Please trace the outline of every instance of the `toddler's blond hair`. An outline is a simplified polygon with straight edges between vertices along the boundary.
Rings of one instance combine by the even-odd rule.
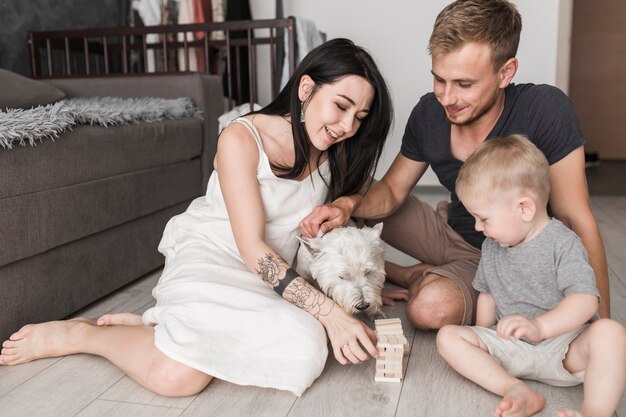
[[[529,139],[521,135],[511,135],[506,137],[489,139],[480,144],[476,149],[467,159],[461,168],[456,183],[456,192],[461,200],[474,195],[487,195],[516,188],[532,194],[538,205],[545,207],[548,203],[550,188],[549,164],[544,155]]]

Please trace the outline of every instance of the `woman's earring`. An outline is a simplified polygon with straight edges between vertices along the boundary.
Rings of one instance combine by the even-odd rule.
[[[301,106],[300,119],[300,123],[304,123],[305,122],[304,109],[304,102],[301,102]]]

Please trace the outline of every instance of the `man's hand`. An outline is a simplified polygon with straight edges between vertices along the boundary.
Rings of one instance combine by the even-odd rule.
[[[348,222],[354,210],[362,198],[360,195],[341,197],[330,204],[318,206],[307,216],[300,222],[299,226],[302,236],[309,238],[313,238],[318,236],[319,232],[325,233],[335,228],[345,226]]]

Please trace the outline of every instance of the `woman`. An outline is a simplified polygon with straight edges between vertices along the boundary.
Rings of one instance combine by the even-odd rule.
[[[347,39],[335,39],[320,46],[307,55],[276,100],[263,109],[232,122],[221,135],[206,196],[196,199],[185,212],[169,221],[158,249],[166,256],[165,270],[153,292],[157,304],[140,316],[128,314],[104,315],[94,325],[84,318],[25,326],[4,342],[0,362],[8,366],[42,358],[83,352],[105,357],[146,388],[165,396],[188,396],[202,391],[214,376],[238,384],[289,390],[299,396],[320,375],[327,357],[327,333],[336,359],[343,364],[360,362],[376,355],[374,332],[298,276],[289,264],[296,254],[298,222],[317,205],[360,190],[375,169],[391,124],[392,112],[387,86],[370,55]]]

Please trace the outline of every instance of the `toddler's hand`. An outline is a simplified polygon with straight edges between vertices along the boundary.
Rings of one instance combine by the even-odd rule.
[[[500,320],[497,325],[497,335],[506,340],[512,337],[515,339],[523,339],[530,342],[536,343],[545,339],[542,335],[542,330],[539,324],[536,320],[531,320],[520,315],[511,315]]]

